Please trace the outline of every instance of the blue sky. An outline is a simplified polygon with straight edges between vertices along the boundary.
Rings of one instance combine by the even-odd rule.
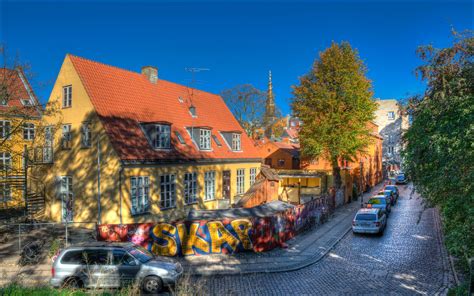
[[[449,46],[452,40],[450,32],[452,27],[459,31],[473,28],[473,4],[469,1],[416,1],[412,2],[362,1],[275,2],[271,1],[250,2],[212,1],[208,2],[188,1],[184,2],[118,1],[36,1],[32,2],[0,0],[0,40],[8,46],[10,54],[17,54],[33,68],[35,91],[42,101],[46,102],[66,52],[138,72],[143,65],[156,65],[159,69],[159,76],[164,79],[184,84],[190,84],[191,74],[185,71],[185,67],[203,67],[211,70],[196,74],[195,87],[216,93],[239,84],[249,83],[266,90],[268,70],[272,70],[277,104],[284,114],[290,113],[291,86],[298,83],[298,78],[309,70],[316,56],[333,42],[348,41],[357,49],[369,69],[368,76],[373,82],[375,97],[399,99],[422,91],[424,86],[414,75],[413,70],[420,62],[415,53],[417,45],[433,43],[437,47]]]

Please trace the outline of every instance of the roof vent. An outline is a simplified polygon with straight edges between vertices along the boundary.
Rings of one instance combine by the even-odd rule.
[[[196,108],[194,105],[192,105],[189,107],[189,111],[192,116],[193,117],[197,117]]]
[[[146,76],[149,81],[154,84],[156,84],[158,80],[158,68],[153,66],[143,66],[141,70],[142,75]]]

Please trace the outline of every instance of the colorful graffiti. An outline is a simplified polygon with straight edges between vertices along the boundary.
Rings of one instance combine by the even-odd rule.
[[[276,247],[284,247],[286,241],[292,238],[306,225],[311,222],[311,217],[319,216],[324,209],[324,204],[318,199],[302,205],[298,206],[288,210],[276,213],[268,217],[256,217],[202,221],[183,221],[168,223],[162,222],[131,224],[122,225],[114,224],[99,225],[97,230],[98,234],[98,240],[107,241],[114,241],[131,242],[144,247],[158,255],[171,256],[182,256],[216,254],[228,254],[246,251],[262,252],[270,250]]]

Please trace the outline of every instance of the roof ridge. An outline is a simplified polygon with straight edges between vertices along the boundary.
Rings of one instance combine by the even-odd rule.
[[[142,74],[138,72],[131,70],[108,64],[90,59],[78,56],[73,54],[67,53],[66,56],[67,56],[79,59],[88,62],[94,63],[99,65],[116,69],[122,71],[128,72],[135,75],[142,77]],[[181,87],[185,87],[191,89],[201,92],[206,93],[220,97],[220,95],[207,91],[196,88],[191,87],[175,82],[160,78],[159,77],[158,82],[163,81],[167,83],[173,84]]]

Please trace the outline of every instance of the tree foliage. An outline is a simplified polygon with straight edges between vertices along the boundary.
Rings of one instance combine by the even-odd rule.
[[[423,96],[414,97],[409,100],[408,111],[413,117],[412,124],[403,138],[406,144],[403,154],[406,170],[411,177],[417,189],[429,203],[439,207],[443,216],[443,223],[446,236],[446,244],[451,253],[466,259],[474,256],[474,71],[473,64],[474,40],[472,31],[459,34],[454,31],[454,43],[450,48],[436,49],[431,46],[422,46],[416,51],[425,64],[417,68],[417,72],[428,85]]]
[[[354,49],[346,41],[340,44],[334,43],[320,54],[309,73],[300,78],[300,84],[294,87],[294,97],[292,106],[295,116],[299,117],[303,123],[300,133],[300,141],[303,155],[312,158],[325,157],[332,163],[336,189],[341,187],[341,181],[339,164],[341,160],[352,160],[359,152],[363,152],[371,141],[370,132],[367,128],[367,123],[374,118],[374,113],[376,105],[372,98],[373,93],[371,83],[366,76],[366,67]]]

